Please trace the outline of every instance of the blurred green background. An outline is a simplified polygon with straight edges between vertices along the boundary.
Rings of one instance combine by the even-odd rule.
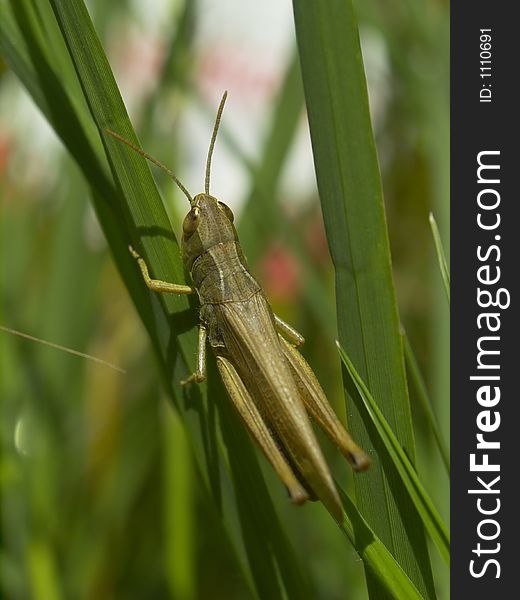
[[[0,595],[10,598],[248,598],[252,592],[221,529],[215,508],[201,487],[181,425],[162,391],[160,378],[144,332],[108,252],[81,175],[15,77],[2,62],[0,66],[0,188],[1,284],[0,324],[103,358],[125,369],[124,373],[0,332],[1,455],[0,470],[1,502]],[[334,282],[316,189],[289,3],[211,2],[95,0],[87,2],[144,148],[174,169],[193,194],[200,191],[214,112],[223,88],[231,92],[214,161],[212,191],[236,210],[239,235],[254,274],[261,280],[276,312],[302,332],[307,341],[303,350],[337,411],[344,412],[340,369],[335,347]],[[447,248],[449,225],[449,10],[448,2],[399,0],[360,2],[357,7],[383,184],[401,318],[428,386],[446,440],[449,436],[449,348],[448,313],[428,222],[428,212],[434,212]],[[283,489],[262,459],[262,466],[298,554],[306,563],[317,598],[366,598],[362,565],[353,549],[346,553],[342,537],[327,515],[316,505],[297,510],[285,502]],[[448,516],[448,482],[412,386],[411,392],[420,474],[443,516]],[[160,173],[157,177],[175,232],[186,209],[182,196]],[[262,220],[262,198],[276,201],[281,218],[266,225]],[[342,478],[350,477],[340,457],[324,442],[329,462]],[[439,598],[448,598],[447,572],[438,564],[435,570]]]

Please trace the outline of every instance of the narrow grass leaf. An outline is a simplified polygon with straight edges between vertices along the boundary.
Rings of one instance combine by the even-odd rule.
[[[383,415],[348,356],[338,342],[339,354],[356,389],[358,397],[362,402],[367,414],[388,456],[389,460],[399,474],[400,478],[421,518],[424,525],[445,561],[449,564],[450,556],[450,544],[449,533],[417,475],[414,467],[399,443],[390,426]]]
[[[450,275],[440,236],[440,233],[435,218],[431,212],[429,216],[429,221],[435,245],[437,258],[442,277],[445,290],[448,301],[450,304]]]
[[[438,420],[434,412],[428,391],[417,361],[416,357],[406,333],[403,333],[403,340],[405,357],[408,368],[409,377],[416,392],[417,398],[431,430],[448,476],[450,473],[450,460],[449,451],[439,425]]]

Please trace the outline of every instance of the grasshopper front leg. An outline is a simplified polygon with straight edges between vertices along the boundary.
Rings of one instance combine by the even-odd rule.
[[[136,259],[142,273],[144,281],[149,289],[156,292],[163,293],[186,294],[191,294],[196,292],[195,288],[185,285],[172,283],[156,279],[150,277],[147,265],[144,259],[134,250],[132,246],[129,246],[129,250],[133,257]]]
[[[217,356],[217,366],[230,398],[236,410],[252,436],[263,452],[288,490],[291,501],[295,504],[302,504],[309,499],[309,495],[297,479],[294,473],[276,444],[257,407],[232,363],[222,356]]]
[[[181,385],[184,386],[193,381],[200,383],[205,380],[206,366],[206,349],[207,329],[202,325],[200,325],[198,335],[197,369],[195,373],[193,373],[185,380],[181,380]]]
[[[147,265],[143,258],[134,250],[132,246],[129,246],[129,250],[132,255],[137,261],[147,287],[151,290],[160,293],[189,294],[197,292],[194,287],[181,284],[177,284],[151,278],[148,269]],[[199,332],[197,362],[197,370],[186,379],[181,381],[181,385],[185,385],[193,381],[199,383],[205,380],[206,362],[206,342],[207,332],[204,326],[199,326]]]

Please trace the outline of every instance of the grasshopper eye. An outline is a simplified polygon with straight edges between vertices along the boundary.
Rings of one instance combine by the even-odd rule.
[[[232,224],[234,221],[234,215],[230,208],[227,205],[220,201],[218,201],[218,206],[226,216]]]
[[[200,209],[198,206],[194,206],[189,212],[186,216],[183,222],[183,232],[186,234],[192,234],[197,228],[199,224],[200,220]]]

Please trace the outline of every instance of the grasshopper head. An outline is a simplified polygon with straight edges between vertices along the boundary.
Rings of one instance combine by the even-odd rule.
[[[190,271],[195,259],[215,245],[238,240],[236,232],[233,224],[234,216],[230,208],[211,195],[202,193],[194,197],[191,207],[183,222],[182,253],[185,266]]]

